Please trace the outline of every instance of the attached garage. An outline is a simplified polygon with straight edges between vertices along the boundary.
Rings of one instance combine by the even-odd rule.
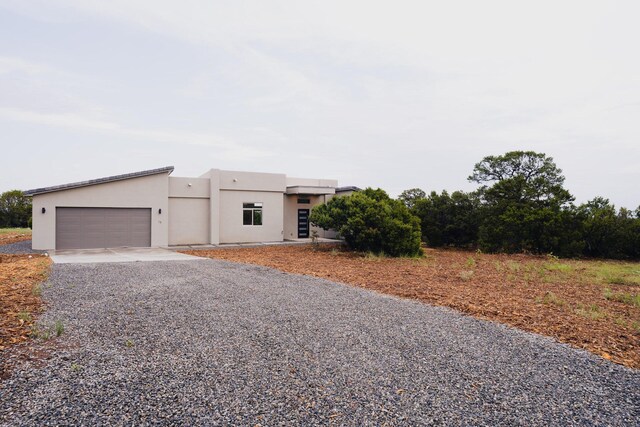
[[[25,193],[33,196],[33,234],[32,245],[33,249],[56,250],[79,249],[97,249],[119,247],[164,247],[168,246],[169,213],[169,174],[173,171],[173,167],[162,168],[37,189]]]
[[[75,249],[125,247],[151,247],[151,208],[106,208],[84,207],[56,207],[56,249]]]

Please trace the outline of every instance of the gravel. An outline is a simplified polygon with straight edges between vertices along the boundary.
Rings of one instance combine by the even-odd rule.
[[[451,310],[382,295],[310,277],[286,274],[266,268],[211,260],[159,262],[55,265],[43,295],[50,305],[40,320],[43,329],[61,321],[66,329],[47,364],[25,364],[15,370],[11,378],[0,383],[0,424],[5,425],[328,425],[570,425],[638,425],[640,414],[640,371],[631,370],[540,336],[462,315]]]
[[[44,253],[44,251],[34,250],[32,248],[32,240],[25,240],[27,241],[22,241],[15,243],[4,245],[0,245],[0,254],[25,254],[40,253]]]

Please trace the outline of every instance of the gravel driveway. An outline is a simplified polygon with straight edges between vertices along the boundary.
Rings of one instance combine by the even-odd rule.
[[[32,250],[32,240],[26,240],[26,241],[22,241],[10,244],[0,245],[0,254],[21,254],[42,253],[46,251]]]
[[[43,295],[50,305],[41,322],[49,325],[60,319],[66,328],[58,343],[63,344],[44,367],[24,367],[0,385],[0,422],[4,425],[80,424],[85,425],[387,425],[638,425],[640,414],[640,371],[630,370],[545,338],[496,324],[467,317],[446,309],[385,296],[323,280],[287,274],[270,269],[211,260],[68,265],[55,265]]]

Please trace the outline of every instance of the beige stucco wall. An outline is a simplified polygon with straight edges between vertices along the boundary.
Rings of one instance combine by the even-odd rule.
[[[240,171],[227,171],[216,169],[212,169],[200,177],[210,180],[210,244],[227,243],[281,241],[283,229],[282,217],[283,213],[282,199],[286,186],[286,176],[282,174],[244,172]],[[277,199],[279,206],[270,206],[268,210],[265,205],[263,226],[242,226],[242,202],[265,202],[268,200],[270,205]]]
[[[33,196],[33,235],[32,248],[39,250],[48,250],[55,249],[56,207],[112,207],[151,208],[152,214],[151,246],[159,247],[168,245],[168,173],[148,176],[54,192],[37,195]],[[40,212],[44,206],[46,213]],[[160,208],[163,214],[157,213]]]
[[[208,198],[181,198],[171,197],[169,200],[169,236],[168,245],[175,245],[206,244],[210,243],[210,206]]]
[[[208,178],[171,177],[169,177],[169,197],[207,198],[210,198],[210,179]]]
[[[240,191],[220,190],[220,222],[220,243],[264,242],[283,241],[283,193],[279,192],[253,191]],[[254,203],[263,202],[263,226],[243,226],[243,203]]]
[[[220,190],[266,191],[284,192],[286,187],[286,177],[284,174],[260,173],[233,171],[229,171],[219,170]]]
[[[220,170],[213,169],[209,171],[210,187],[210,243],[216,245],[220,243],[220,200]]]
[[[210,244],[210,193],[210,178],[169,177],[169,234],[168,241],[169,245]]]

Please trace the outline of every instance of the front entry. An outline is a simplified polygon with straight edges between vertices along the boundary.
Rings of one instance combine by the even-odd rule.
[[[309,215],[310,209],[298,209],[298,238],[309,238]]]

